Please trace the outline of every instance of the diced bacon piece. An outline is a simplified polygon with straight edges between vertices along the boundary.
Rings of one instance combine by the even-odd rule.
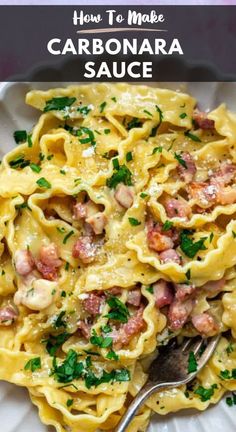
[[[210,207],[216,203],[218,191],[218,187],[217,186],[212,184],[208,184],[207,182],[193,182],[189,184],[188,189],[189,194],[191,198],[196,200],[198,205],[202,207],[206,208]]]
[[[167,249],[159,254],[159,256],[161,263],[165,264],[166,263],[174,263],[181,264],[181,256],[173,249]]]
[[[194,285],[180,284],[174,284],[175,292],[176,290],[175,298],[180,301],[184,301],[196,291],[196,287]]]
[[[219,293],[223,289],[226,282],[225,278],[221,278],[220,280],[212,281],[210,281],[203,285],[200,289],[204,289],[207,293],[211,294],[215,294]]]
[[[171,288],[170,284],[166,281],[162,279],[159,280],[159,281],[154,284],[153,285],[155,304],[157,308],[161,308],[167,305],[171,304],[174,298],[173,290]]]
[[[102,234],[104,229],[107,222],[107,219],[104,213],[105,212],[99,212],[94,215],[89,217],[90,218],[86,218],[86,222],[91,226],[93,230],[96,235]]]
[[[103,301],[103,298],[100,296],[93,293],[89,293],[87,298],[82,301],[82,306],[85,311],[90,315],[96,315],[100,313],[100,308]]]
[[[127,209],[131,207],[133,203],[134,199],[134,193],[132,189],[128,186],[127,186],[122,183],[120,183],[116,188],[114,196],[117,202],[123,207]]]
[[[87,215],[87,213],[86,204],[81,203],[77,203],[73,205],[73,219],[78,220],[85,219]]]
[[[187,219],[191,214],[191,208],[186,201],[174,198],[166,198],[164,204],[165,209],[168,217],[171,218],[177,217]]]
[[[175,331],[181,329],[183,326],[187,321],[191,313],[193,308],[193,304],[194,304],[192,299],[187,299],[186,301],[182,302],[176,299],[175,299],[172,304],[171,304],[168,312],[168,316],[170,325],[170,328]]]
[[[171,249],[174,245],[173,240],[168,236],[160,233],[161,230],[159,225],[155,226],[152,220],[147,221],[147,240],[149,248],[159,252],[169,249]]]
[[[215,184],[216,183],[221,185],[224,186],[228,185],[235,177],[236,171],[236,165],[230,162],[225,161],[223,162],[222,162],[219,168],[214,172],[210,178],[211,183]]]
[[[218,329],[219,331],[219,326],[211,315],[205,312],[200,314],[199,314],[192,317],[192,322],[197,331],[201,334],[205,336],[212,336],[217,333]]]
[[[143,328],[144,328],[145,322],[143,318],[143,307],[139,307],[141,308],[130,318],[126,324],[121,325],[119,329],[114,331],[109,335],[113,338],[114,344],[115,349],[121,349],[121,348],[129,343],[133,336],[140,333]]]
[[[198,127],[204,130],[214,129],[214,120],[208,119],[207,117],[207,113],[199,111],[198,109],[195,109],[193,114],[193,118]]]
[[[190,153],[188,152],[184,152],[182,153],[181,154],[181,158],[185,163],[186,167],[180,164],[178,164],[177,169],[177,171],[179,175],[182,180],[188,183],[192,181],[194,176],[196,172],[196,166],[194,161]]]
[[[0,308],[0,325],[3,326],[8,326],[14,323],[18,316],[18,313],[17,308],[10,304]]]
[[[88,324],[81,320],[79,320],[77,324],[78,329],[81,333],[83,337],[87,340],[89,340],[90,336],[90,328],[89,324]]]
[[[112,287],[108,292],[110,292],[108,293],[114,296],[118,296],[122,293],[122,289],[120,287],[114,286],[116,287]]]
[[[134,290],[130,290],[128,293],[127,303],[136,307],[139,307],[141,302],[141,293],[140,289],[132,289]]]
[[[97,247],[90,236],[83,236],[74,243],[72,254],[74,258],[79,258],[82,262],[86,264],[90,263],[95,260],[97,252]]]
[[[230,187],[226,187],[224,188],[219,188],[217,195],[217,202],[222,205],[232,204],[236,202],[236,188]]]
[[[15,252],[14,259],[16,271],[19,275],[24,276],[25,276],[31,272],[33,270],[34,266],[34,261],[31,252],[28,250],[18,250]]]
[[[41,246],[39,253],[39,260],[44,264],[52,267],[57,268],[61,266],[62,262],[59,258],[59,252],[57,246],[53,243],[50,244],[46,246]]]
[[[55,267],[44,264],[42,261],[38,260],[35,261],[37,269],[40,272],[44,279],[46,279],[50,281],[53,281],[57,279],[58,273],[57,275],[57,270]]]

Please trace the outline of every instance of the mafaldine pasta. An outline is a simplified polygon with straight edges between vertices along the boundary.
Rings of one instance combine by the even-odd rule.
[[[187,94],[163,89],[119,83],[115,84],[96,84],[28,92],[25,102],[39,111],[39,119],[32,131],[17,130],[14,134],[17,146],[3,158],[0,169],[0,379],[26,387],[43,423],[54,426],[57,432],[80,432],[113,431],[130,402],[146,381],[148,367],[160,347],[172,338],[194,337],[199,334],[204,338],[223,333],[217,348],[208,364],[189,385],[155,394],[151,397],[129,425],[128,432],[146,431],[152,413],[165,414],[188,408],[206,409],[210,403],[217,403],[225,392],[236,390],[236,129],[236,115],[228,111],[224,103],[209,114],[198,110],[196,100]],[[190,357],[189,371],[196,367],[195,359]]]

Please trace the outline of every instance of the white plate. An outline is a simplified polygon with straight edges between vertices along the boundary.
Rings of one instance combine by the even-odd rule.
[[[0,86],[0,122],[1,126],[0,145],[0,156],[1,156],[15,146],[13,136],[13,132],[18,129],[30,130],[38,118],[38,111],[25,105],[24,101],[26,92],[32,87],[40,89],[63,86],[63,83],[52,84],[42,83],[27,84],[23,83],[2,83]],[[218,405],[209,407],[205,412],[199,412],[195,410],[187,410],[165,416],[153,416],[148,432],[207,432],[211,431],[218,432],[235,432],[236,426],[234,407],[228,407],[223,399]],[[3,432],[51,432],[55,429],[48,428],[40,423],[36,408],[31,403],[28,394],[26,390],[1,381],[0,390],[0,408],[1,428]],[[224,101],[231,110],[236,112],[236,83],[189,83],[185,84],[173,83],[162,83],[158,85],[163,87],[187,91],[197,98],[201,106],[205,109],[214,108]]]

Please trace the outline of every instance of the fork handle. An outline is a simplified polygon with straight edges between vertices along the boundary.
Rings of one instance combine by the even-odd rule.
[[[152,393],[159,391],[164,387],[166,387],[166,385],[162,383],[158,384],[156,384],[154,388],[153,385],[144,385],[144,386],[137,395],[129,406],[126,412],[122,418],[121,419],[117,427],[114,432],[125,432],[128,426],[138,410]]]

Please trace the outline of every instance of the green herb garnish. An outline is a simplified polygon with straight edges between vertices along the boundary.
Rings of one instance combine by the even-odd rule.
[[[123,323],[127,323],[128,322],[128,318],[130,315],[129,311],[125,304],[120,300],[117,297],[111,296],[106,299],[106,301],[111,309],[109,313],[105,316],[108,318],[114,320],[119,321]]]
[[[210,399],[214,394],[214,390],[218,388],[217,384],[213,384],[210,388],[204,388],[203,386],[199,386],[194,392],[194,394],[197,394],[200,398],[202,402],[204,402]]]
[[[162,231],[166,231],[170,230],[173,226],[173,222],[172,222],[168,220],[166,220],[162,227]]]
[[[127,152],[126,155],[126,161],[129,162],[133,160],[132,152],[130,151],[131,152]]]
[[[27,134],[26,130],[17,130],[19,131],[15,131],[13,135],[14,138],[16,143],[19,144],[25,142],[26,142],[27,138]]]
[[[67,240],[74,234],[74,231],[72,230],[64,237],[63,242],[63,244],[66,244]]]
[[[74,97],[68,98],[70,97],[56,97],[47,101],[45,106],[43,112],[47,112],[53,110],[63,110],[67,107],[70,107],[76,100],[76,98]]]
[[[197,367],[198,367],[197,361],[195,355],[193,351],[192,350],[189,354],[188,363],[188,373],[192,373],[197,371]]]
[[[201,140],[197,135],[193,134],[188,131],[187,131],[183,134],[192,140],[196,142],[201,142]]]
[[[137,226],[141,224],[142,223],[135,218],[131,217],[128,218],[128,219],[131,226]]]
[[[50,181],[49,183],[44,177],[41,177],[41,178],[36,181],[36,182],[40,188],[50,189],[51,187]]]
[[[205,250],[207,249],[204,243],[208,237],[204,237],[199,240],[195,242],[188,236],[193,232],[187,230],[183,230],[180,235],[180,247],[181,249],[185,254],[187,256],[190,258],[194,258],[195,255],[201,250]]]
[[[24,369],[25,370],[30,370],[32,372],[36,371],[36,370],[41,368],[41,359],[40,357],[36,357],[32,359],[31,359],[25,364]]]
[[[29,165],[32,171],[36,173],[39,173],[41,171],[41,167],[38,165],[34,163],[30,163],[30,165]]]
[[[185,161],[181,156],[180,154],[174,153],[174,157],[179,163],[180,164],[186,169],[187,169],[187,165]]]

